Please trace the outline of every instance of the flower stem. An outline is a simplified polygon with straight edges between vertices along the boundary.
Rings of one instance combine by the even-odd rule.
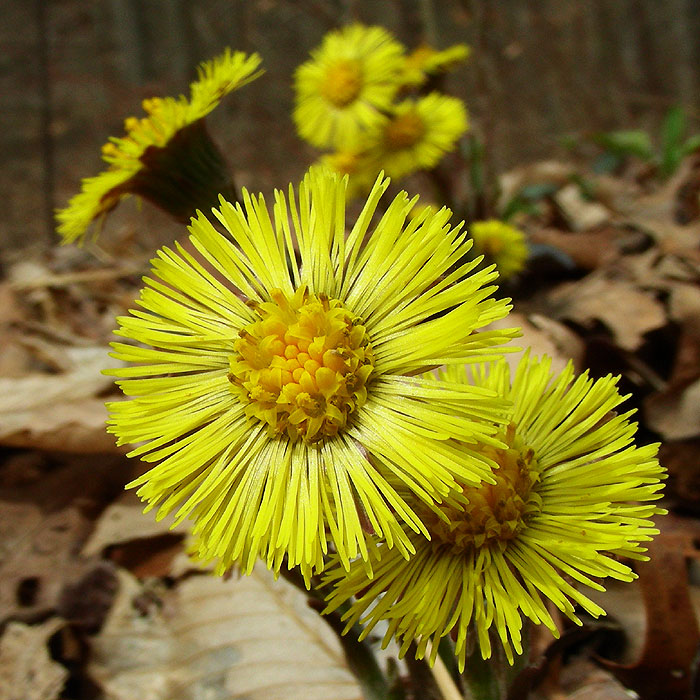
[[[494,658],[486,660],[482,659],[480,652],[477,648],[467,660],[466,666],[463,675],[468,691],[467,697],[470,700],[502,700],[502,695],[498,676],[497,662]]]

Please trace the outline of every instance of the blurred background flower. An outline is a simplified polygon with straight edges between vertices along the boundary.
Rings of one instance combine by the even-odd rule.
[[[100,174],[83,180],[81,192],[73,197],[65,208],[57,210],[58,232],[65,242],[80,241],[94,221],[99,223],[123,198],[133,195],[143,197],[182,222],[187,222],[198,208],[209,208],[218,202],[219,193],[235,201],[237,195],[232,175],[221,152],[209,135],[203,120],[219,103],[223,96],[257,78],[263,72],[257,70],[261,62],[260,56],[226,50],[222,55],[199,65],[198,78],[190,87],[190,98],[155,97],[144,100],[142,105],[147,117],[129,117],[124,121],[125,137],[113,137],[102,147],[102,157],[109,167]]]

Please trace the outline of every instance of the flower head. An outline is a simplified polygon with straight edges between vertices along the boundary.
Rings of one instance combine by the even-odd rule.
[[[375,26],[371,27],[355,24],[327,34],[319,48],[312,52],[312,59],[298,67],[295,75],[296,103],[293,116],[300,136],[315,146],[342,149],[354,148],[361,134],[386,119],[382,113],[389,109],[400,84],[399,80],[404,60],[404,49],[385,29]]]
[[[427,44],[423,44],[406,56],[402,81],[405,85],[414,86],[421,86],[430,76],[437,75],[450,71],[457,65],[467,60],[471,52],[470,47],[465,44],[457,44],[442,50],[438,50]]]
[[[493,219],[473,222],[468,229],[474,244],[472,255],[484,255],[487,263],[495,263],[502,279],[508,278],[520,272],[524,269],[528,254],[528,248],[524,233],[520,230],[500,220]]]
[[[84,237],[91,223],[110,211],[123,198],[133,194],[145,197],[183,221],[187,221],[197,208],[215,204],[219,192],[227,192],[230,186],[225,164],[218,150],[209,137],[202,119],[216,107],[223,96],[257,78],[261,72],[257,70],[262,59],[256,54],[247,55],[242,52],[232,52],[228,49],[222,55],[198,67],[198,80],[192,83],[190,98],[180,97],[151,98],[143,101],[144,118],[129,117],[125,121],[125,137],[113,137],[103,147],[102,157],[110,167],[98,176],[84,179],[81,192],[73,197],[66,208],[57,211],[58,231],[66,243]]]
[[[410,536],[417,552],[406,561],[381,543],[375,550],[374,578],[369,578],[365,568],[353,562],[349,573],[338,567],[327,575],[336,585],[329,597],[329,610],[357,595],[346,616],[349,626],[360,620],[366,623],[365,636],[381,618],[389,622],[385,643],[394,635],[402,642],[402,654],[414,639],[421,657],[431,641],[433,660],[440,638],[452,632],[460,665],[464,668],[468,629],[474,629],[483,658],[491,656],[491,637],[496,635],[512,663],[514,651],[521,654],[522,615],[557,632],[544,601],[548,600],[579,625],[575,604],[595,617],[605,612],[576,588],[570,580],[603,591],[598,579],[609,576],[627,582],[636,576],[617,556],[644,559],[642,544],[658,533],[650,517],[665,512],[652,503],[659,497],[665,475],[656,458],[657,444],[637,448],[632,442],[637,425],[628,421],[631,412],[619,415],[614,410],[625,398],[618,393],[614,377],[594,380],[585,375],[574,378],[571,364],[557,377],[551,375],[549,359],[537,360],[524,356],[512,381],[506,361],[498,363],[489,371],[475,371],[476,384],[514,402],[509,425],[500,429],[501,447],[483,446],[481,451],[494,461],[493,478],[475,486],[463,484],[441,503],[418,507],[432,539]],[[442,374],[443,379],[468,383],[465,369],[452,367]]]
[[[466,132],[468,126],[466,109],[462,100],[437,93],[432,93],[422,98],[404,100],[393,108],[389,119],[375,129],[367,139],[367,151],[391,177],[399,178],[421,169],[429,169],[435,166],[445,154],[453,150],[458,139]]]
[[[367,553],[365,532],[369,530],[406,554],[412,546],[407,533],[426,529],[398,491],[414,492],[422,503],[442,498],[459,483],[477,484],[491,471],[487,459],[466,457],[454,439],[499,445],[493,438],[506,407],[492,390],[417,375],[435,365],[459,363],[487,356],[515,332],[477,330],[508,312],[507,301],[490,299],[493,270],[471,274],[475,263],[455,266],[470,246],[444,208],[406,221],[415,200],[401,192],[377,221],[372,221],[389,180],[379,178],[348,237],[345,230],[345,180],[321,169],[311,171],[296,192],[276,193],[272,218],[263,199],[244,192],[243,206],[224,202],[213,213],[227,235],[220,233],[202,213],[192,222],[190,239],[201,260],[181,248],[160,250],[136,311],[120,320],[118,334],[139,344],[114,343],[114,357],[133,365],[112,371],[129,400],[111,403],[110,429],[122,443],[141,443],[130,454],[158,464],[134,483],[140,496],[163,515],[177,509],[178,521],[191,516],[200,559],[218,559],[220,572],[237,562],[248,572],[260,554],[277,571],[286,555],[288,567],[300,565],[305,576],[322,567],[330,536],[343,563]]]

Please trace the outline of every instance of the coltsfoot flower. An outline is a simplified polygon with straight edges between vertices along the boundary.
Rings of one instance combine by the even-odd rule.
[[[118,334],[138,344],[114,343],[114,357],[131,365],[112,371],[128,400],[111,403],[109,429],[123,443],[139,444],[130,454],[157,465],[130,485],[162,516],[176,509],[178,521],[190,516],[199,558],[217,560],[220,573],[237,562],[248,573],[259,555],[277,571],[286,555],[288,567],[299,565],[305,577],[322,568],[330,537],[343,564],[358,556],[367,557],[366,532],[373,532],[404,555],[413,548],[408,532],[428,534],[421,520],[399,491],[413,492],[420,504],[440,500],[460,483],[475,485],[492,473],[489,460],[469,451],[469,444],[502,445],[494,436],[507,413],[506,404],[493,390],[451,380],[419,377],[430,367],[486,358],[516,331],[478,331],[508,313],[508,300],[492,300],[494,270],[472,273],[474,262],[452,268],[470,248],[465,235],[448,223],[452,212],[429,210],[408,222],[407,216],[416,202],[402,191],[380,216],[376,207],[389,182],[380,176],[348,237],[345,230],[345,180],[327,171],[312,170],[288,199],[277,191],[272,218],[262,198],[243,193],[243,206],[223,202],[214,215],[227,234],[220,233],[201,212],[191,225],[191,241],[200,259],[179,246],[160,250],[139,300],[140,309],[121,319]]]
[[[400,85],[400,78],[404,63],[404,48],[382,27],[354,24],[327,34],[319,48],[312,52],[312,58],[297,68],[295,76],[296,104],[293,115],[299,135],[313,145],[322,148],[350,149],[356,147],[358,140],[364,132],[385,120],[384,112],[388,110]]]
[[[224,159],[208,134],[203,120],[219,103],[223,96],[257,78],[263,72],[258,70],[261,60],[257,54],[248,55],[227,49],[222,55],[199,65],[198,80],[190,85],[190,98],[155,97],[143,101],[144,118],[129,117],[125,121],[125,137],[113,137],[103,147],[102,158],[110,167],[100,174],[83,180],[81,192],[73,197],[66,208],[57,211],[58,232],[66,243],[81,239],[94,221],[99,220],[116,206],[121,199],[133,194],[146,198],[183,222],[187,222],[197,209],[215,205],[219,194],[231,192],[230,178]]]
[[[468,123],[466,107],[460,99],[436,93],[416,99],[407,99],[395,105],[390,114],[390,118],[374,130],[366,139],[368,153],[386,172],[390,177],[399,178],[418,170],[429,169],[437,165],[444,155],[454,149],[458,139],[467,131]]]
[[[609,577],[628,582],[636,576],[617,556],[645,560],[643,543],[659,532],[650,518],[665,512],[653,503],[660,497],[664,472],[656,458],[658,445],[634,446],[636,424],[628,422],[632,411],[619,415],[614,410],[625,398],[618,393],[615,378],[590,379],[586,374],[575,378],[570,364],[557,378],[550,373],[550,360],[524,356],[512,381],[507,363],[502,360],[489,371],[475,371],[476,386],[493,390],[514,403],[509,425],[499,430],[504,447],[484,446],[481,451],[495,462],[494,480],[477,486],[464,484],[440,504],[418,506],[417,511],[430,532],[431,540],[411,534],[416,553],[407,560],[381,543],[371,553],[377,558],[372,579],[362,565],[354,561],[348,574],[341,566],[328,572],[327,579],[336,585],[330,594],[328,611],[357,596],[345,616],[349,627],[358,621],[365,622],[364,636],[381,620],[389,621],[384,643],[395,635],[402,644],[401,655],[415,639],[418,657],[424,657],[430,640],[433,662],[441,636],[452,634],[460,667],[464,669],[468,630],[474,630],[483,658],[491,656],[492,637],[499,639],[511,664],[514,653],[521,653],[522,615],[558,634],[544,601],[548,600],[578,625],[575,605],[596,617],[605,612],[575,587],[571,581],[604,591],[598,579]],[[444,381],[469,382],[465,368],[454,367],[441,374]]]
[[[493,219],[473,222],[469,227],[469,233],[474,243],[471,255],[484,255],[486,263],[495,263],[502,278],[506,279],[520,272],[524,269],[529,254],[525,236],[522,231],[500,220]]]
[[[402,80],[404,84],[411,86],[421,86],[429,77],[450,71],[459,64],[467,60],[471,52],[470,47],[465,44],[457,44],[442,50],[438,50],[427,44],[423,44],[406,56]]]

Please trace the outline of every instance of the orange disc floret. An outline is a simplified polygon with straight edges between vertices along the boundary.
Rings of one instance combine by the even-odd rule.
[[[479,486],[463,487],[454,500],[449,499],[436,506],[424,518],[433,537],[433,542],[436,547],[448,545],[453,553],[459,554],[471,549],[493,545],[503,549],[509,540],[514,539],[532,514],[539,512],[542,500],[535,490],[540,478],[540,469],[532,449],[526,446],[516,434],[516,426],[512,424],[498,435],[507,448],[483,447],[482,452],[494,461],[497,466],[493,473],[494,483],[482,482]]]
[[[367,400],[366,385],[374,368],[372,348],[361,320],[353,316],[339,300],[310,293],[303,284],[289,300],[280,290],[271,290],[271,300],[255,306],[260,318],[239,332],[240,337],[234,344],[235,354],[231,357],[229,379],[234,390],[245,403],[247,416],[266,423],[273,434],[286,434],[293,440],[301,438],[308,443],[318,442],[337,433],[346,426],[350,415]]]

